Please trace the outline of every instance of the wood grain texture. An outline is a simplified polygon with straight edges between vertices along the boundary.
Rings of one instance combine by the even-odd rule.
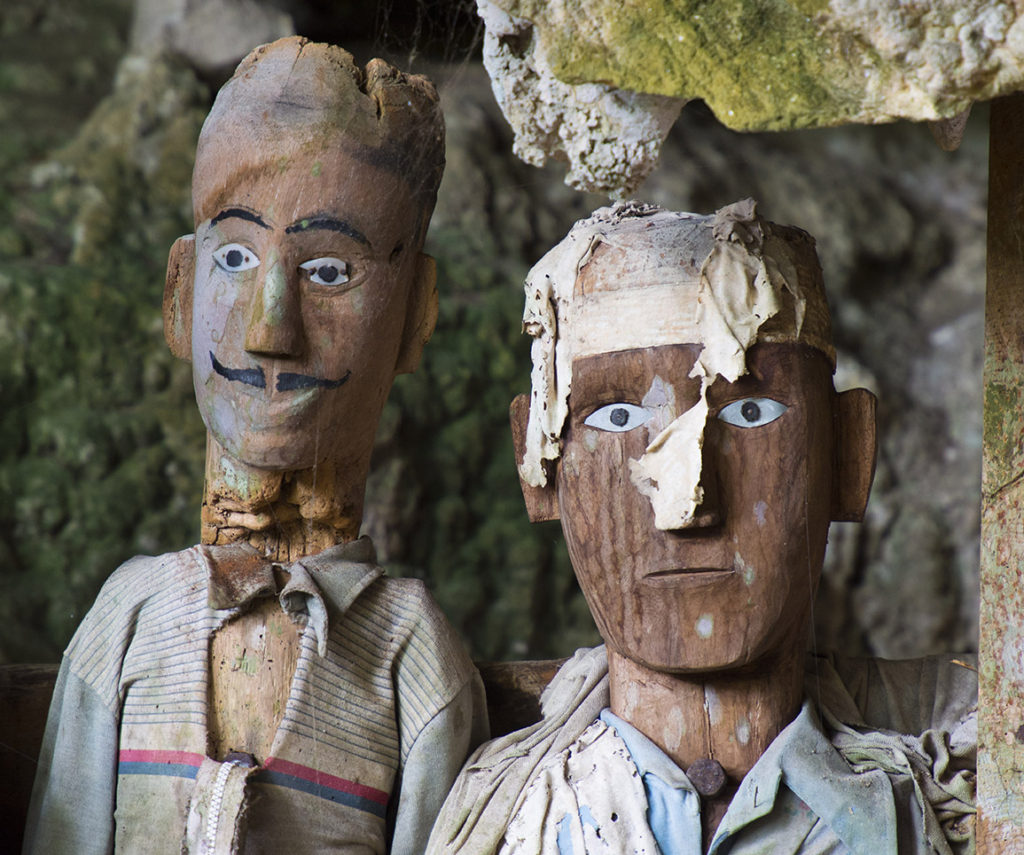
[[[210,711],[208,725],[209,753],[214,759],[223,760],[230,751],[251,753],[262,764],[270,755],[273,742],[284,713],[297,662],[299,649],[297,628],[273,596],[257,600],[252,609],[229,622],[212,636],[210,654]]]
[[[832,520],[858,522],[863,520],[877,461],[877,445],[876,422],[877,398],[866,389],[853,389],[845,391],[838,396],[837,431],[837,471],[833,496]]]
[[[541,716],[540,695],[566,659],[548,660],[476,663],[485,687],[491,738],[498,737],[539,721]]]
[[[195,271],[195,244],[194,235],[186,235],[177,239],[169,252],[162,306],[165,339],[172,354],[179,359],[189,360],[191,356],[192,296],[192,283]]]
[[[558,509],[556,483],[553,473],[557,467],[557,462],[551,462],[547,469],[548,481],[543,487],[535,487],[529,484],[520,477],[520,484],[529,519],[533,522],[540,522],[558,519]],[[517,469],[523,459],[526,445],[526,433],[529,414],[530,398],[529,394],[519,394],[512,400],[509,414]]]
[[[821,570],[830,518],[836,504],[835,478],[845,469],[839,463],[837,427],[841,414],[828,360],[816,349],[796,344],[756,344],[746,354],[747,373],[731,383],[719,378],[706,390],[708,411],[699,452],[701,498],[695,512],[675,528],[658,527],[651,500],[635,481],[633,463],[662,442],[676,420],[700,402],[701,380],[690,375],[701,345],[679,344],[600,354],[574,360],[568,424],[558,471],[560,517],[575,571],[608,649],[612,710],[650,738],[683,769],[704,759],[720,763],[729,783],[702,811],[704,838],[710,841],[738,784],[798,711],[803,695],[803,658],[810,626],[810,608]],[[848,468],[856,477],[848,504],[863,504],[874,461],[873,430],[859,436],[874,414],[872,396],[849,396]],[[642,408],[644,419],[635,427],[618,430],[590,417],[616,403]]]
[[[612,648],[653,669],[682,672],[732,668],[751,663],[794,636],[808,633],[810,605],[822,564],[829,521],[834,471],[834,395],[827,359],[805,345],[757,345],[747,354],[751,372],[731,384],[718,380],[708,391],[712,415],[729,402],[766,396],[788,406],[780,418],[755,428],[735,427],[712,416],[705,426],[701,480],[706,495],[691,525],[675,530],[656,529],[651,503],[631,481],[629,462],[641,457],[661,426],[654,423],[624,432],[603,431],[584,424],[593,410],[617,400],[638,404],[655,384],[666,384],[678,414],[690,408],[699,393],[699,381],[688,376],[699,346],[678,345],[599,355],[575,360],[569,419],[559,471],[560,517],[574,568],[601,634]]]
[[[1024,768],[1024,580],[1024,394],[1024,146],[1024,96],[1016,95],[994,102],[991,109],[984,382],[984,415],[982,495],[979,704],[978,798],[977,834],[979,854],[1024,852],[1024,792],[1020,770]]]
[[[359,536],[367,475],[378,422],[396,373],[413,370],[437,320],[436,265],[420,251],[444,164],[444,128],[436,90],[425,77],[406,75],[379,59],[360,70],[346,51],[293,36],[253,50],[220,91],[200,134],[192,178],[195,235],[179,239],[170,252],[163,306],[166,339],[175,355],[191,361],[197,402],[208,432],[201,538],[204,544],[247,542],[272,561],[291,562]],[[300,649],[297,629],[273,596],[262,599],[214,633],[209,653],[209,750],[216,759],[236,750],[266,761],[286,705]]]

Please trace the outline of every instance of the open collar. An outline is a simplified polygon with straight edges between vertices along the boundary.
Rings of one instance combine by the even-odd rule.
[[[213,610],[237,612],[257,597],[277,595],[283,609],[297,622],[310,625],[316,636],[318,653],[325,656],[329,627],[329,610],[339,615],[344,613],[367,586],[385,572],[376,563],[375,549],[367,536],[337,546],[287,564],[271,561],[245,542],[223,545],[202,545],[195,548],[198,557],[208,574],[208,604]],[[276,565],[289,574],[289,579],[278,595],[273,570]]]
[[[898,839],[896,813],[892,787],[887,775],[883,771],[854,772],[827,738],[810,701],[805,701],[800,713],[776,738],[743,780],[712,842],[708,855],[714,855],[725,842],[748,824],[772,812],[782,783],[828,826],[851,852],[870,852],[874,855],[898,855]]]
[[[782,783],[811,809],[852,852],[870,852],[874,855],[898,855],[897,821],[892,785],[883,771],[854,772],[831,743],[822,729],[811,702],[806,700],[800,713],[776,738],[743,780],[721,823],[710,848],[709,855],[714,855],[745,827],[773,811]],[[675,762],[644,734],[606,709],[600,718],[614,728],[625,743],[641,776],[652,775],[688,796],[695,793],[692,785]]]

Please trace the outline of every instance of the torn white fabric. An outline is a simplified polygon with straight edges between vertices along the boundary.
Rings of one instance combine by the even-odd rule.
[[[706,379],[702,382],[700,399],[696,404],[673,421],[653,439],[640,459],[629,461],[630,479],[641,494],[648,497],[654,511],[656,528],[663,530],[669,530],[683,526],[692,520],[703,498],[703,489],[700,485],[704,429],[708,413],[706,390],[708,384]]]
[[[655,514],[655,527],[664,531],[691,525],[703,496],[701,480],[703,435],[708,412],[707,389],[720,376],[731,382],[746,373],[746,351],[755,341],[762,325],[781,311],[781,292],[788,289],[794,298],[793,340],[799,339],[805,308],[795,271],[785,252],[778,253],[791,274],[792,283],[785,278],[778,263],[769,266],[764,252],[766,225],[756,216],[754,200],[746,199],[718,211],[710,224],[715,241],[701,268],[695,306],[696,323],[691,339],[675,339],[704,345],[690,375],[701,378],[700,401],[656,436],[639,460],[630,460],[630,477],[637,489],[651,501]],[[775,249],[783,250],[786,244],[776,241]]]
[[[700,404],[654,438],[641,460],[630,462],[631,480],[654,504],[657,528],[677,528],[691,522],[701,499],[700,452],[707,411],[706,391],[719,375],[731,382],[746,372],[746,350],[757,340],[810,343],[835,359],[825,335],[803,336],[808,297],[798,274],[793,247],[757,215],[754,200],[746,199],[724,208],[711,217],[665,211],[652,206],[630,203],[602,209],[574,226],[564,240],[543,257],[527,277],[523,330],[534,336],[531,407],[520,474],[529,485],[542,486],[548,481],[543,461],[558,459],[571,388],[572,360],[595,354],[682,343],[703,345],[691,376],[702,377]],[[819,306],[815,316],[828,318],[821,289],[812,294]],[[600,265],[594,275],[580,276],[589,264]],[[603,243],[606,252],[599,258],[594,255]]]
[[[710,230],[703,227],[711,218],[690,214],[670,212],[639,203],[623,203],[595,211],[589,218],[577,222],[562,241],[552,249],[533,267],[526,279],[523,330],[534,338],[532,347],[531,402],[525,454],[519,470],[526,482],[537,487],[547,483],[543,462],[560,456],[560,435],[566,418],[573,360],[576,356],[685,341],[695,334],[695,304],[681,298],[678,271],[685,252],[691,251],[704,232],[710,250]],[[629,282],[577,300],[574,295],[579,271],[587,264],[595,247],[603,242],[619,248],[645,247],[651,251],[637,255]],[[655,287],[646,294],[656,297],[657,323],[652,330],[649,309],[633,290]],[[622,314],[627,303],[635,307]],[[685,242],[680,232],[688,233]]]
[[[659,849],[647,821],[648,802],[643,783],[626,745],[613,729],[598,719],[572,745],[543,765],[527,789],[523,803],[509,824],[499,855],[561,855],[566,852],[581,853],[658,853]],[[694,798],[695,805],[699,823],[699,799]]]
[[[516,813],[524,798],[527,785],[542,762],[567,748],[597,717],[610,702],[607,658],[605,646],[579,649],[561,668],[541,696],[542,719],[536,724],[491,741],[476,751],[466,763],[446,801],[431,834],[426,854],[457,853],[476,855],[495,852],[503,837],[510,817]]]

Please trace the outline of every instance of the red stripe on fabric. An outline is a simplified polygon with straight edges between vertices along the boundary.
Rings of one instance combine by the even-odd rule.
[[[362,797],[383,805],[387,804],[389,800],[389,794],[374,788],[331,775],[315,769],[277,758],[268,758],[263,767],[269,771],[279,772],[303,779],[315,784]]]
[[[205,758],[202,754],[181,751],[161,750],[121,749],[119,753],[119,762],[144,762],[153,763],[184,764],[199,767]]]

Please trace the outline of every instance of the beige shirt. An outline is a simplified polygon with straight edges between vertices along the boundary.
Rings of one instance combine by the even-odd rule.
[[[420,581],[385,578],[365,538],[288,565],[291,580],[281,594],[281,605],[300,626],[300,651],[291,690],[269,757],[254,772],[224,776],[223,785],[241,785],[240,798],[224,801],[229,852],[387,852],[420,853],[438,810],[474,738],[481,737],[484,712],[479,678],[464,649]],[[154,558],[140,557],[126,563],[110,578],[65,653],[47,727],[29,818],[25,851],[51,855],[118,852],[181,853],[191,799],[209,797],[220,771],[205,757],[210,638],[253,597],[274,590],[270,565],[232,591],[213,576],[207,551],[234,547],[198,547]]]

